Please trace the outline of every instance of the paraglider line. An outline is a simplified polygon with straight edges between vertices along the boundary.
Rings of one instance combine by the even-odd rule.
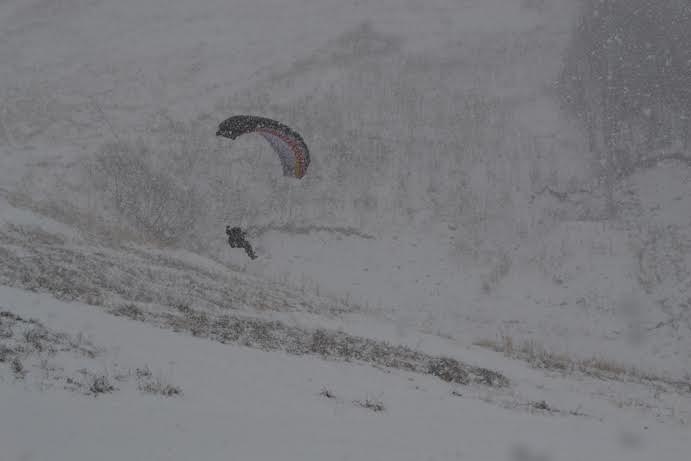
[[[108,127],[111,133],[118,143],[118,144],[122,144],[121,140],[114,129],[113,125],[110,122],[105,113],[99,104],[95,97],[90,95],[89,98],[90,98]]]

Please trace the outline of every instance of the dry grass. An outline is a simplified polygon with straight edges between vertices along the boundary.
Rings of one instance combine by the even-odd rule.
[[[109,392],[113,390],[106,376],[89,373],[84,368],[84,379],[69,377],[61,367],[52,366],[50,361],[58,355],[66,353],[84,360],[92,359],[102,352],[81,334],[71,335],[51,330],[35,319],[26,319],[7,310],[0,310],[0,380],[2,380],[4,369],[8,369],[15,378],[21,380],[28,379],[29,384],[37,384],[38,388],[44,390],[56,385],[79,389],[85,393],[95,394]]]
[[[317,355],[326,360],[347,361],[356,361],[380,367],[431,375],[447,382],[465,385],[478,384],[495,387],[509,386],[509,380],[499,372],[465,364],[451,357],[434,356],[402,346],[390,344],[386,342],[352,335],[339,331],[320,328],[314,329],[291,325],[275,320],[268,320],[229,313],[222,315],[214,315],[186,306],[182,309],[160,313],[145,312],[142,319],[139,310],[120,310],[119,314],[135,313],[132,318],[149,322],[181,332],[187,332],[195,336],[212,339],[223,343],[236,344],[268,351],[281,351],[296,355]]]
[[[328,399],[335,399],[336,397],[333,391],[328,387],[327,386],[323,386],[321,391],[319,395]]]
[[[475,345],[503,353],[507,357],[526,361],[535,368],[558,371],[566,373],[581,373],[601,379],[628,380],[644,381],[666,386],[680,392],[691,393],[691,380],[676,380],[654,374],[620,362],[600,356],[594,356],[586,359],[576,358],[567,354],[549,351],[541,344],[534,340],[528,340],[516,341],[512,336],[502,333],[497,340],[483,339],[474,342]]]
[[[313,312],[322,315],[334,315],[358,309],[352,303],[314,296],[276,283],[200,267],[170,256],[141,248],[115,249],[45,244],[27,245],[27,228],[20,233],[0,231],[0,257],[9,264],[0,266],[0,283],[34,291],[47,292],[65,301],[80,301],[104,306],[114,314],[142,321],[150,321],[177,331],[187,331],[196,336],[268,350],[279,350],[298,355],[311,354],[331,360],[359,361],[378,366],[432,375],[445,381],[461,384],[473,383],[500,387],[509,385],[508,379],[496,371],[470,366],[451,358],[433,356],[405,347],[325,329],[309,329],[251,317],[261,307],[268,310]],[[26,340],[37,348],[49,347],[41,341],[42,332],[30,331]],[[18,245],[30,257],[21,257],[15,253]],[[158,314],[151,313],[151,305],[158,310]]]
[[[134,377],[138,388],[142,393],[161,395],[169,397],[182,394],[181,389],[171,383],[167,377],[161,373],[154,375],[148,367],[138,368],[134,374],[115,365],[104,366],[104,349],[97,347],[82,332],[75,335],[54,331],[35,319],[26,319],[7,310],[0,310],[0,381],[5,380],[5,373],[41,391],[53,388],[60,388],[90,396],[98,396],[118,391],[120,386]],[[143,312],[134,308],[122,309],[121,314],[143,319]],[[71,362],[77,360],[74,367],[65,367],[59,359],[65,355],[69,356]],[[100,363],[93,361],[98,357]]]
[[[369,397],[364,400],[357,400],[353,401],[354,404],[362,408],[368,409],[374,412],[381,412],[385,411],[385,406],[382,400],[370,398]]]
[[[94,395],[110,393],[116,390],[115,386],[111,382],[107,375],[95,375],[91,377],[90,383],[88,387],[89,391]]]
[[[137,369],[137,379],[139,382],[138,387],[140,391],[146,394],[150,394],[161,395],[165,397],[171,397],[179,395],[182,395],[182,389],[178,386],[173,385],[168,378],[159,373],[155,377],[147,367],[143,369]]]
[[[276,281],[247,277],[228,271],[209,269],[153,250],[140,247],[110,248],[103,244],[92,246],[87,243],[63,246],[41,238],[40,228],[0,228],[0,283],[36,292],[47,292],[63,301],[76,301],[113,308],[116,314],[131,317],[138,304],[155,304],[163,306],[175,306],[188,304],[192,301],[198,306],[211,309],[256,310],[260,304],[267,310],[285,311],[308,311],[322,315],[334,315],[359,309],[354,303],[315,295],[309,285],[302,291]]]

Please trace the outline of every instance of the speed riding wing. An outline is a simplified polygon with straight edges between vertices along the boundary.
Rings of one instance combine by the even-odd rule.
[[[304,176],[310,163],[310,157],[309,150],[301,135],[289,127],[275,120],[258,116],[246,115],[236,115],[225,120],[220,124],[216,134],[233,140],[242,135],[249,133],[256,133],[262,135],[269,143],[277,154],[282,164],[284,175],[300,179]]]

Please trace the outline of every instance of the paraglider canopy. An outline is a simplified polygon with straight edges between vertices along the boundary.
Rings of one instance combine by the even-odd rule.
[[[309,149],[300,134],[278,121],[267,118],[249,115],[237,115],[224,120],[219,126],[216,135],[232,139],[247,133],[257,133],[263,136],[269,143],[277,154],[282,164],[284,175],[301,179],[305,174],[310,162]]]

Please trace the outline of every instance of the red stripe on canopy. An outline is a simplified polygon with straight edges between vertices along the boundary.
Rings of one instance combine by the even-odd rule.
[[[306,167],[305,164],[305,153],[300,143],[295,138],[288,136],[283,132],[267,128],[261,128],[256,130],[258,132],[263,132],[275,136],[288,144],[294,155],[295,159],[295,176],[300,179],[304,176]]]

